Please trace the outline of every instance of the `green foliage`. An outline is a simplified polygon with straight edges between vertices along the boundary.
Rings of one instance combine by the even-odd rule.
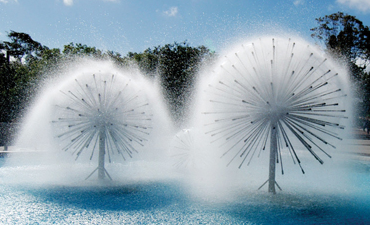
[[[204,56],[210,52],[203,47],[193,48],[184,42],[181,44],[176,43],[172,44],[168,44],[161,48],[159,54],[159,64],[158,68],[161,78],[161,83],[165,90],[165,97],[169,103],[171,111],[175,113],[175,119],[179,119],[183,118],[184,114],[187,110],[187,105],[190,98],[196,77],[195,76],[198,71],[200,62]]]
[[[118,64],[123,65],[124,60],[116,53],[104,53],[94,47],[89,47],[85,45],[71,43],[65,46],[62,52],[59,48],[50,49],[33,40],[28,34],[11,31],[8,35],[9,41],[0,42],[0,122],[10,123],[15,122],[21,118],[25,107],[30,103],[38,88],[44,75],[48,72],[56,69],[63,63],[72,60],[76,57],[90,57],[98,59],[106,58],[110,58]],[[3,144],[7,137],[0,136],[0,143]],[[4,132],[6,136],[10,132]]]
[[[351,61],[361,66],[365,66],[370,58],[370,32],[368,26],[363,25],[362,21],[358,20],[356,17],[340,12],[323,17],[317,18],[318,27],[312,28],[311,31],[313,32],[311,36],[319,40],[323,41],[330,53],[337,55],[335,56],[345,57],[346,60]],[[357,63],[361,60],[360,64]]]
[[[105,57],[111,60],[115,63],[116,66],[121,67],[126,67],[130,64],[129,60],[130,61],[127,57],[122,57],[120,53],[112,51],[107,51]]]
[[[322,41],[325,45],[328,52],[346,63],[351,74],[352,81],[356,83],[359,88],[359,93],[356,94],[362,99],[362,106],[360,110],[362,116],[370,115],[370,81],[368,72],[366,72],[366,67],[370,61],[370,34],[369,27],[364,25],[362,22],[355,17],[341,12],[340,12],[322,17],[316,19],[318,26],[311,29],[312,33],[312,37]]]
[[[196,79],[196,75],[199,70],[199,66],[203,63],[211,61],[216,55],[203,46],[191,47],[187,42],[179,43],[175,42],[175,43],[162,46],[158,46],[153,49],[149,48],[142,53],[135,53],[129,52],[128,57],[135,61],[143,72],[151,76],[159,76],[162,87],[163,93],[173,118],[179,126],[186,120],[186,114],[189,109],[189,105]]]
[[[158,69],[159,58],[160,46],[154,48],[154,51],[150,48],[146,49],[143,53],[134,53],[130,52],[127,54],[128,58],[129,58],[135,62],[143,73],[148,75],[152,77],[156,76],[158,74],[157,67]]]
[[[69,44],[64,46],[63,54],[68,57],[69,56],[74,56],[72,57],[81,56],[87,56],[97,58],[103,58],[103,54],[101,50],[99,50],[94,47],[90,47],[86,45],[81,45],[83,44],[77,43],[76,45],[72,42]]]
[[[16,120],[20,112],[24,109],[25,105],[30,99],[30,92],[37,81],[35,75],[30,73],[28,67],[19,63],[15,63],[5,67],[0,68],[1,77],[0,82],[1,87],[0,92],[1,96],[0,113],[1,122],[10,122]]]
[[[37,85],[47,72],[58,69],[58,66],[63,66],[67,61],[72,61],[77,57],[88,57],[96,59],[107,59],[112,60],[118,67],[127,67],[132,64],[135,63],[143,73],[150,77],[154,77],[159,79],[162,85],[162,89],[169,108],[175,121],[181,123],[186,114],[188,104],[192,94],[192,90],[200,64],[211,60],[215,54],[211,52],[205,46],[191,47],[187,42],[169,44],[146,49],[143,53],[135,53],[129,52],[126,57],[122,57],[119,53],[112,51],[104,52],[94,47],[72,42],[64,46],[63,50],[56,48],[51,49],[32,39],[28,34],[11,31],[8,35],[9,41],[0,42],[0,92],[1,98],[0,119],[3,123],[13,121],[22,116],[22,110],[27,105],[37,89]]]
[[[44,48],[41,44],[33,40],[28,34],[11,31],[8,35],[10,42],[4,42],[0,44],[0,49],[2,53],[0,56],[0,95],[1,100],[0,113],[0,122],[10,122],[15,120],[19,115],[29,98],[29,93],[32,89],[31,87],[36,83],[38,71],[35,67],[40,59]]]
[[[23,57],[27,62],[29,62],[34,59],[40,57],[40,55],[43,49],[43,47],[40,43],[33,40],[28,34],[12,31],[8,34],[8,38],[12,41],[10,42],[5,42],[2,44],[6,47],[5,48],[13,57],[17,58],[19,62],[20,62]]]
[[[76,58],[86,57],[99,60],[112,60],[115,64],[116,66],[121,67],[127,67],[129,64],[129,59],[121,56],[121,54],[113,51],[108,51],[104,52],[100,50],[95,47],[91,47],[79,43],[75,44],[74,43],[70,43],[70,44],[64,46],[62,53],[55,51],[58,50],[59,52],[59,49],[54,49],[54,52],[52,52],[51,57],[60,61],[66,61],[73,60]]]

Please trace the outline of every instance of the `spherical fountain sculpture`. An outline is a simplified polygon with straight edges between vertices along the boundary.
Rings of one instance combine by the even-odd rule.
[[[85,179],[87,179],[96,171],[98,171],[98,179],[104,179],[106,174],[111,179],[110,175],[105,168],[105,155],[108,154],[108,161],[111,162],[111,158],[116,154],[120,155],[124,161],[126,157],[132,157],[133,153],[137,152],[135,145],[142,145],[146,140],[145,136],[149,135],[151,115],[149,104],[143,93],[138,93],[139,90],[131,80],[113,74],[105,73],[98,73],[94,74],[86,73],[79,76],[65,83],[60,89],[60,97],[56,98],[55,112],[56,118],[52,121],[57,132],[56,137],[60,140],[60,144],[65,151],[72,151],[72,154],[76,155],[76,160],[83,152],[90,151],[90,160],[93,160],[94,154],[98,154],[98,167]]]
[[[203,138],[204,134],[202,130],[192,127],[187,129],[183,129],[176,134],[171,143],[170,148],[171,154],[170,154],[173,161],[173,166],[178,169],[198,170],[203,170],[209,163],[211,161],[210,156],[211,153],[207,145],[207,141]]]
[[[217,143],[225,149],[223,157],[229,157],[227,166],[233,162],[238,162],[239,168],[245,164],[249,165],[253,158],[260,155],[263,150],[269,148],[269,178],[260,188],[268,182],[268,192],[276,193],[275,186],[279,187],[275,179],[276,164],[280,164],[281,172],[284,175],[283,156],[287,152],[294,164],[298,164],[302,172],[304,173],[299,154],[300,149],[306,149],[319,163],[324,164],[322,156],[332,157],[328,152],[335,148],[336,141],[342,139],[340,133],[348,119],[348,110],[349,106],[344,100],[347,95],[346,82],[346,72],[314,48],[303,42],[295,43],[292,39],[272,38],[263,38],[251,43],[240,45],[228,53],[214,70],[213,79],[207,91],[210,108],[203,113],[212,120],[207,124],[207,133],[211,135]]]

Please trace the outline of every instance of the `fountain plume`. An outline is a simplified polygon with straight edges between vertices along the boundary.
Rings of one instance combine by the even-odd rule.
[[[83,152],[90,151],[90,161],[98,153],[98,166],[86,179],[90,177],[95,171],[98,171],[98,179],[104,179],[106,174],[111,180],[111,178],[104,166],[106,154],[109,163],[116,153],[124,160],[128,157],[132,158],[134,153],[137,153],[135,145],[143,146],[151,129],[150,125],[151,115],[149,104],[144,95],[140,93],[131,80],[106,73],[88,74],[83,74],[67,83],[60,89],[60,97],[55,107],[55,111],[56,119],[52,121],[58,133],[56,136],[61,142],[63,151],[69,151],[78,158]]]
[[[226,150],[221,157],[229,159],[227,165],[237,162],[239,169],[245,164],[249,165],[253,159],[260,156],[264,150],[270,148],[269,177],[265,183],[269,183],[268,191],[274,193],[276,184],[275,178],[276,164],[280,165],[281,173],[284,174],[283,151],[287,152],[294,164],[298,164],[302,172],[305,173],[301,161],[300,150],[305,148],[319,163],[324,164],[323,156],[331,157],[329,153],[330,149],[335,149],[337,140],[342,140],[341,133],[348,118],[348,105],[344,104],[347,94],[343,80],[347,74],[337,65],[323,56],[320,52],[303,42],[295,42],[291,39],[271,38],[263,38],[254,42],[238,46],[227,54],[213,73],[212,80],[207,90],[209,104],[210,109],[202,113],[208,117],[207,129],[206,133],[213,137],[213,141]]]

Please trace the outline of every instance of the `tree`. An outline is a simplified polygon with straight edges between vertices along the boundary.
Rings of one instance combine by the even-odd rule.
[[[42,53],[48,48],[43,46],[38,42],[33,40],[28,34],[12,31],[8,35],[9,41],[0,42],[0,96],[1,100],[0,111],[0,122],[4,122],[9,123],[14,121],[21,116],[21,113],[31,96],[31,93],[34,89],[38,76],[40,69],[38,65],[39,60],[42,59]]]
[[[56,70],[66,62],[72,60],[76,57],[82,57],[86,56],[100,59],[107,58],[111,59],[117,64],[123,66],[128,59],[122,58],[120,54],[112,52],[104,53],[101,50],[81,44],[76,44],[72,43],[65,45],[63,51],[57,48],[50,49],[47,47],[32,39],[29,34],[12,31],[8,35],[9,41],[0,42],[0,121],[3,125],[18,121],[22,116],[25,107],[29,104],[36,93],[41,80],[45,78],[45,74],[50,71]],[[0,145],[4,144],[4,140],[8,140],[9,132],[5,132],[0,134]],[[12,129],[9,125],[6,129]]]
[[[124,67],[122,68],[128,67],[130,60],[126,57],[122,57],[122,55],[120,53],[112,51],[107,51],[106,54],[108,58],[109,59],[113,61],[118,67]]]
[[[72,42],[69,44],[64,46],[64,48],[63,52],[64,56],[80,56],[78,57],[87,56],[97,58],[102,58],[103,56],[103,54],[101,50],[97,49],[94,47],[90,47],[86,45],[80,44],[82,43],[77,43],[76,45]]]
[[[366,62],[370,59],[370,36],[370,32],[368,26],[363,25],[362,21],[358,20],[356,17],[340,12],[323,17],[317,18],[318,27],[312,28],[311,31],[313,32],[311,36],[320,40],[324,42],[327,48],[332,53],[346,57],[347,59],[355,62],[362,58],[364,64]]]
[[[199,70],[200,65],[206,61],[211,61],[214,57],[216,55],[207,48],[203,46],[196,47],[192,47],[186,42],[179,43],[167,44],[163,46],[158,46],[153,49],[148,48],[142,53],[135,53],[129,52],[128,57],[135,61],[143,72],[151,76],[158,76],[161,84],[163,93],[171,113],[172,117],[179,127],[186,119],[187,113],[194,85],[196,80],[196,74]]]
[[[28,34],[12,31],[7,35],[11,42],[6,42],[6,41],[2,44],[4,45],[7,52],[8,52],[14,57],[15,57],[20,63],[23,57],[27,63],[28,62],[36,58],[40,57],[41,53],[44,48],[40,43],[33,40]]]
[[[72,42],[67,45],[64,45],[64,49],[63,49],[62,53],[56,53],[60,55],[59,56],[58,59],[63,61],[64,62],[72,60],[72,62],[75,58],[82,57],[86,57],[99,60],[111,60],[116,66],[121,67],[126,67],[129,65],[129,61],[128,57],[122,57],[120,53],[112,51],[107,51],[105,52],[96,48],[97,47],[92,47],[79,43],[75,44]],[[55,53],[54,56],[56,56]]]
[[[311,29],[312,33],[311,36],[323,42],[326,48],[327,52],[346,63],[351,74],[352,81],[356,83],[359,88],[361,93],[357,95],[362,97],[363,103],[361,113],[363,116],[370,115],[370,85],[366,68],[370,61],[370,34],[369,27],[364,25],[362,21],[358,20],[356,17],[340,12],[322,17],[316,19],[318,26]]]
[[[129,52],[127,55],[129,58],[135,61],[141,70],[142,72],[151,77],[155,77],[158,73],[159,58],[161,46],[156,46],[153,50],[150,48],[146,49],[143,53],[135,53]]]
[[[5,45],[2,43],[0,43],[0,68],[6,65],[7,61],[5,53],[6,52]]]
[[[112,51],[103,52],[97,48],[78,43],[76,44],[72,42],[64,46],[63,50],[56,48],[51,49],[32,39],[30,35],[23,33],[12,31],[8,34],[9,41],[0,42],[0,94],[1,99],[0,118],[1,122],[11,122],[22,116],[23,109],[30,101],[36,92],[39,83],[47,72],[55,70],[77,57],[88,57],[96,59],[108,59],[113,61],[117,66],[126,67],[135,62],[141,70],[150,77],[156,77],[161,83],[164,96],[174,120],[180,125],[185,119],[197,73],[201,64],[210,61],[214,58],[215,54],[204,46],[192,47],[186,42],[169,44],[146,49],[143,53],[135,53],[129,52],[126,57],[122,57],[119,53]]]

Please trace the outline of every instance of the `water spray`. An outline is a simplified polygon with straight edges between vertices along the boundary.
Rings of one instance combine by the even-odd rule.
[[[90,150],[90,160],[94,159],[94,155],[98,150],[98,166],[86,179],[90,177],[98,170],[98,179],[103,179],[107,176],[112,179],[105,168],[106,154],[110,163],[114,154],[120,155],[124,161],[128,155],[131,159],[133,154],[138,152],[135,146],[143,146],[147,136],[151,129],[150,125],[151,117],[150,107],[145,97],[129,79],[125,79],[119,76],[103,73],[98,74],[84,74],[63,86],[60,91],[61,97],[55,108],[58,118],[52,121],[59,133],[56,138],[60,139],[64,151],[72,151],[72,155],[76,155],[76,161],[84,151]]]
[[[245,45],[241,45],[225,56],[219,66],[214,71],[212,78],[218,81],[210,84],[207,90],[211,109],[203,113],[212,120],[206,125],[208,134],[214,137],[213,141],[225,150],[222,158],[228,158],[228,165],[237,161],[240,169],[244,164],[249,165],[255,156],[259,157],[264,149],[270,148],[269,172],[269,178],[260,188],[268,182],[268,192],[276,193],[275,186],[279,187],[275,178],[276,164],[280,164],[281,173],[284,174],[283,158],[283,150],[287,151],[294,164],[298,164],[303,174],[304,172],[299,154],[301,149],[306,149],[320,164],[324,163],[321,155],[329,157],[328,149],[335,149],[336,141],[341,139],[340,130],[345,128],[344,123],[348,118],[347,111],[348,105],[344,104],[347,95],[343,87],[343,78],[346,74],[340,67],[326,58],[318,51],[303,42],[295,43],[292,39],[266,38]]]

